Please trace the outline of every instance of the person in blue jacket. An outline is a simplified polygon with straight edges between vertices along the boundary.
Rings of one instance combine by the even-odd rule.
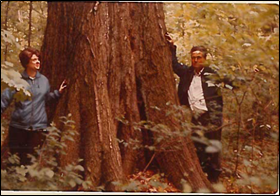
[[[42,146],[45,140],[46,130],[48,123],[45,106],[47,101],[59,99],[66,87],[66,80],[63,81],[59,89],[52,92],[50,92],[50,85],[47,78],[39,72],[40,66],[40,52],[33,48],[25,48],[19,55],[20,62],[25,69],[21,75],[24,80],[29,84],[28,90],[31,94],[31,99],[27,99],[24,101],[15,102],[15,109],[11,117],[8,138],[8,144],[11,154],[17,153],[20,159],[20,163],[23,165],[29,165],[31,160],[27,156],[27,154],[34,154],[34,148]],[[8,88],[3,91],[1,98],[1,115],[13,100],[14,96],[18,91]]]

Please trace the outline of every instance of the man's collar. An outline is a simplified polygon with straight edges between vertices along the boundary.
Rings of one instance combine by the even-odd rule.
[[[197,74],[195,70],[194,71],[194,75],[198,76],[202,76],[201,75],[204,70],[204,68],[202,68],[198,74]]]

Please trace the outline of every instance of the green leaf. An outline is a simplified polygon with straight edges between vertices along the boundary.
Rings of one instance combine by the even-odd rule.
[[[183,193],[191,193],[192,191],[192,187],[187,183],[183,183]]]
[[[75,168],[75,170],[82,171],[83,173],[84,169],[81,165],[77,165]]]
[[[53,178],[55,173],[51,170],[50,169],[47,171],[46,172],[45,174],[50,178]]]
[[[71,187],[73,188],[77,185],[75,181],[73,180],[71,180],[68,182]]]
[[[210,193],[211,191],[209,189],[205,188],[201,188],[197,190],[197,193]]]
[[[212,185],[214,189],[218,192],[223,193],[227,192],[227,191],[223,184],[221,183],[216,183],[218,184],[214,184]]]
[[[83,182],[83,180],[79,178],[76,178],[75,180],[78,185],[81,185]]]
[[[207,154],[208,153],[216,153],[220,151],[216,148],[217,147],[212,146],[207,146],[205,150]]]

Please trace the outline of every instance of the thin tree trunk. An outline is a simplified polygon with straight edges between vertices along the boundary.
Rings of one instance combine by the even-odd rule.
[[[133,129],[133,123],[143,120],[148,120],[167,125],[174,128],[180,125],[169,118],[166,118],[164,114],[155,112],[150,106],[157,106],[163,108],[168,101],[174,104],[179,104],[175,87],[175,83],[171,66],[171,53],[164,37],[166,30],[162,4],[146,3],[87,3],[63,3],[53,2],[48,5],[48,19],[44,42],[42,49],[42,62],[43,72],[50,80],[52,86],[57,87],[67,77],[69,85],[66,92],[58,104],[52,104],[53,111],[48,114],[57,122],[59,116],[66,115],[71,112],[76,124],[76,130],[80,133],[75,139],[75,143],[68,143],[67,156],[61,157],[61,166],[66,165],[79,157],[84,158],[85,177],[93,182],[94,187],[105,181],[107,190],[119,190],[112,182],[125,181],[125,176],[132,174],[139,161],[141,152],[134,150],[132,146],[124,147],[119,145],[116,139],[122,139],[127,142],[132,139],[142,142],[142,132]],[[178,188],[182,179],[187,180],[195,191],[202,187],[206,187],[212,190],[210,184],[200,168],[193,144],[189,138],[185,142],[181,137],[177,142],[182,148],[172,153],[163,152],[155,156],[162,170],[166,172]],[[116,120],[123,117],[128,121],[128,126]],[[153,137],[158,138],[157,133]],[[62,130],[66,129],[61,126]]]
[[[8,30],[8,17],[9,9],[10,1],[8,1],[7,4],[6,13],[4,27],[5,30]],[[7,42],[5,45],[4,60],[7,61],[8,46]]]
[[[31,41],[32,29],[31,31],[32,23],[32,12],[33,8],[32,1],[30,1],[29,14],[29,26],[28,41],[28,47],[32,46],[31,45]]]
[[[182,3],[181,6],[182,15],[181,18],[182,16],[181,23],[181,34],[184,39],[185,33],[185,20],[184,15],[185,9],[184,11],[184,6]]]

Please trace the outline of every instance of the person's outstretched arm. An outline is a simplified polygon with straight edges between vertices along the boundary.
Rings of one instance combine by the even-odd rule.
[[[1,115],[4,112],[11,103],[13,99],[13,97],[16,91],[14,89],[12,92],[12,90],[8,88],[4,90],[1,96]]]
[[[181,63],[179,63],[176,55],[176,50],[177,48],[170,36],[167,33],[165,36],[167,41],[169,44],[170,49],[172,53],[172,67],[174,72],[180,77],[185,74],[185,70],[186,71],[188,67],[185,65]]]

